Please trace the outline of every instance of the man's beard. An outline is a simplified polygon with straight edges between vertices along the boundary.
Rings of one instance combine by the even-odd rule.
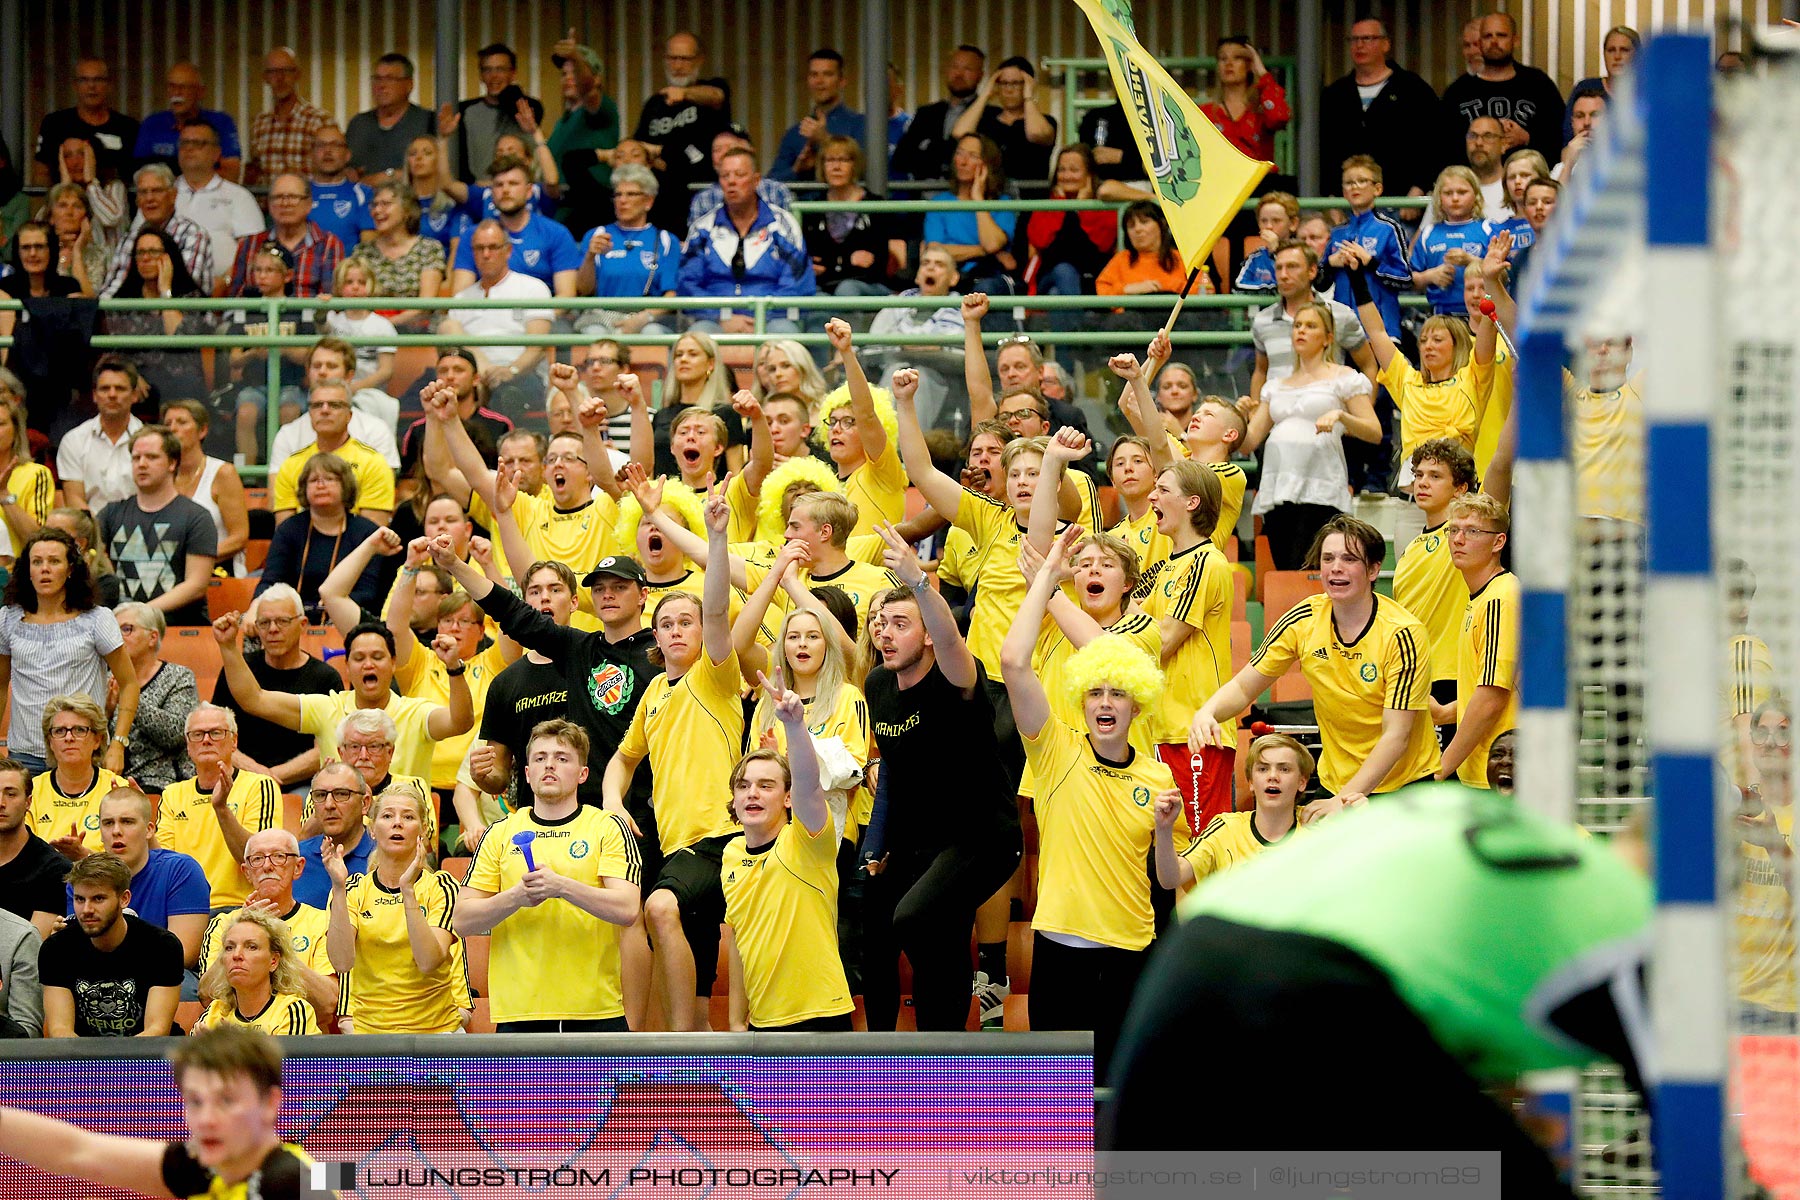
[[[667,76],[669,85],[675,87],[689,87],[694,85],[698,78],[697,73],[681,75],[670,72]]]

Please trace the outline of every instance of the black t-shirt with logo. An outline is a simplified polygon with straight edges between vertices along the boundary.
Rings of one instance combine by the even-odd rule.
[[[951,684],[937,664],[914,686],[902,689],[894,672],[879,664],[870,672],[864,689],[873,733],[879,747],[887,792],[886,845],[893,854],[934,853],[955,842],[977,839],[999,832],[1018,818],[994,730],[994,714],[984,669],[977,663],[977,680],[970,696]]]
[[[691,183],[712,181],[715,177],[711,161],[711,149],[714,136],[731,125],[730,84],[723,78],[698,79],[693,86],[721,89],[725,100],[717,107],[704,106],[688,100],[673,105],[658,92],[645,100],[633,139],[661,146],[666,170],[659,172],[659,193],[650,211],[650,223],[682,237],[688,226],[687,213],[692,196]]]
[[[490,684],[484,705],[479,734],[481,740],[506,746],[513,756],[516,808],[531,807],[535,796],[525,778],[525,760],[530,730],[540,722],[569,716],[567,679],[564,669],[555,663],[536,663],[523,656],[498,673]],[[592,769],[583,789],[597,795],[598,783]]]
[[[126,914],[127,932],[121,944],[109,953],[96,949],[88,936],[73,923],[46,939],[40,951],[39,964],[42,986],[67,988],[73,995],[76,1035],[84,1037],[131,1037],[143,1032],[148,996],[153,987],[180,987],[183,980],[183,951],[181,942],[172,932]]]

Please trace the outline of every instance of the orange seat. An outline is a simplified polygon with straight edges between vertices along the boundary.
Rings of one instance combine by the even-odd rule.
[[[165,661],[188,667],[194,674],[200,699],[208,702],[212,700],[222,667],[220,648],[209,627],[170,627],[163,637],[160,657]]]
[[[1267,538],[1259,533],[1255,538],[1254,561],[1256,575],[1254,593],[1258,602],[1268,605],[1268,601],[1264,593],[1264,587],[1267,576],[1275,570],[1272,555]]]
[[[909,485],[905,494],[905,519],[909,521],[918,516],[929,508],[929,504],[917,488]]]
[[[282,796],[282,828],[299,837],[303,822],[304,798],[298,795],[284,792]]]
[[[1242,566],[1234,566],[1232,572],[1234,593],[1232,615],[1233,622],[1245,620],[1247,602],[1251,586],[1250,571]]]
[[[333,666],[347,683],[347,662],[345,656],[339,654],[327,659],[326,650],[342,650],[344,645],[341,633],[332,625],[314,626],[308,625],[303,633],[302,644],[307,653]]]
[[[270,509],[270,491],[268,487],[246,486],[246,509],[258,509],[266,511]]]
[[[1271,571],[1263,582],[1263,602],[1265,606],[1265,636],[1277,621],[1302,600],[1321,591],[1318,573],[1305,571]]]
[[[1103,520],[1108,529],[1119,523],[1120,510],[1116,488],[1109,484],[1098,488],[1097,492]]]
[[[215,620],[229,612],[242,613],[248,609],[258,582],[255,578],[214,578],[207,592],[208,615],[210,620]]]
[[[488,996],[489,966],[491,935],[474,935],[463,938],[469,985],[475,994],[484,997]]]
[[[473,997],[473,1014],[466,1031],[472,1034],[485,1033],[492,1033],[496,1031],[494,1023],[490,1016],[488,999],[484,996]]]
[[[472,862],[472,858],[465,856],[451,856],[443,859],[440,865],[440,870],[450,873],[459,883],[463,881]]]
[[[1252,630],[1248,620],[1234,619],[1231,624],[1232,668],[1234,675],[1247,665],[1254,651]]]
[[[245,563],[245,569],[250,572],[257,572],[261,570],[266,562],[270,545],[270,539],[251,539],[246,542],[244,551]]]

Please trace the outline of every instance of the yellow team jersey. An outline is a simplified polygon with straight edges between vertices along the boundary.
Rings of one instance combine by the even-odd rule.
[[[245,902],[249,887],[236,856],[230,851],[212,805],[210,792],[201,795],[195,779],[184,779],[169,786],[162,795],[155,834],[156,846],[190,855],[201,865],[211,889],[210,908],[237,907]],[[239,822],[251,835],[279,825],[281,820],[280,787],[272,777],[248,771],[239,771],[233,779],[228,801]]]
[[[558,508],[548,486],[539,494],[519,493],[510,513],[536,560],[561,561],[570,567],[578,581],[602,558],[614,553],[613,529],[618,513],[616,501],[597,488],[589,500],[566,511]],[[508,564],[497,530],[493,538],[495,565],[504,576],[513,578],[530,564]],[[493,530],[497,518],[478,495],[470,496],[470,518]],[[585,587],[577,587],[584,605],[590,604]]]
[[[728,542],[748,542],[756,540],[760,494],[751,494],[743,471],[738,471],[730,476],[726,486],[726,497],[731,513],[728,529]]]
[[[13,495],[20,510],[31,515],[40,526],[47,520],[55,490],[55,483],[48,468],[36,463],[20,462],[13,467],[7,476],[2,490]],[[0,552],[16,557],[25,539],[9,526],[5,531],[10,540],[6,547],[0,547]]]
[[[100,832],[99,803],[113,789],[126,785],[125,780],[103,768],[95,767],[93,780],[87,790],[78,795],[65,794],[57,784],[55,766],[35,776],[32,785],[31,830],[46,841],[67,836],[76,827],[84,834],[83,844],[92,853],[105,849]]]
[[[1792,870],[1791,860],[1773,861],[1765,848],[1740,841],[1737,847],[1739,876],[1734,890],[1736,947],[1737,999],[1787,1014],[1796,1011],[1796,958],[1794,901],[1782,875]],[[1794,814],[1792,805],[1772,805],[1766,810],[1774,816],[1779,833],[1792,845]]]
[[[838,842],[829,816],[817,833],[810,833],[791,816],[772,842],[752,852],[742,834],[726,845],[722,858],[720,882],[725,898],[725,922],[731,926],[743,970],[750,1024],[757,1028],[777,1028],[813,1019],[851,1013],[854,1008],[837,940]]]
[[[234,1025],[256,1029],[271,1036],[282,1037],[317,1034],[321,1032],[312,1005],[303,997],[296,994],[274,994],[259,1013],[247,1016],[239,1011],[233,998],[224,998],[214,1001],[197,1021],[194,1032],[229,1025]]]
[[[1232,676],[1231,619],[1234,595],[1232,568],[1210,539],[1166,559],[1142,578],[1133,596],[1152,620],[1168,618],[1189,626],[1192,631],[1163,665],[1165,689],[1150,722],[1152,737],[1161,744],[1185,743],[1193,714]],[[1236,748],[1235,721],[1223,722],[1226,746]]]
[[[836,571],[823,575],[815,575],[805,568],[799,568],[799,583],[811,590],[831,585],[844,591],[856,609],[858,634],[866,626],[870,607],[877,597],[901,585],[898,577],[886,569],[852,559]],[[778,590],[770,603],[768,617],[764,620],[772,635],[778,632],[790,603],[786,592]],[[771,567],[745,561],[747,591],[753,593],[766,579]]]
[[[672,593],[681,593],[693,596],[697,600],[703,600],[704,572],[692,566],[678,578],[661,583],[649,582],[645,584],[646,596],[642,619],[644,629],[652,628],[656,606],[663,597]],[[741,612],[746,596],[744,592],[734,587],[730,591],[728,617],[733,623]],[[758,640],[765,646],[772,643],[777,626],[766,616],[759,628]],[[776,602],[783,598],[778,594]]]
[[[1298,662],[1313,691],[1315,712],[1323,745],[1318,769],[1321,783],[1333,793],[1340,791],[1362,766],[1379,742],[1384,713],[1389,710],[1417,712],[1407,746],[1389,773],[1371,791],[1385,793],[1434,774],[1440,761],[1436,731],[1429,718],[1428,642],[1422,623],[1392,599],[1375,594],[1368,624],[1349,639],[1339,637],[1328,598],[1321,593],[1302,600],[1271,628],[1249,664],[1272,680]]]
[[[430,714],[438,705],[434,702],[413,697],[389,695],[383,710],[395,722],[398,732],[391,768],[396,773],[430,779],[433,775],[433,740],[428,729]],[[343,719],[357,711],[356,694],[350,691],[320,695],[300,695],[301,713],[300,732],[313,736],[322,760],[337,758],[337,730]]]
[[[1172,550],[1172,544],[1169,538],[1158,531],[1155,509],[1148,507],[1142,516],[1134,519],[1127,517],[1106,532],[1128,543],[1137,554],[1141,577],[1154,569],[1156,565],[1166,559]]]
[[[1727,666],[1721,686],[1721,711],[1727,714],[1721,734],[1721,757],[1733,783],[1741,786],[1749,782],[1741,725],[1748,726],[1748,720],[1769,697],[1772,691],[1773,669],[1771,653],[1766,643],[1755,634],[1744,633],[1731,636],[1728,645]]]
[[[428,778],[434,788],[454,789],[457,769],[479,730],[487,694],[494,678],[509,664],[500,645],[496,643],[465,662],[465,681],[471,694],[475,723],[467,733],[434,742]],[[443,663],[424,643],[415,638],[412,655],[395,671],[395,682],[405,696],[427,701],[434,707],[449,707],[449,676]]]
[[[428,924],[452,934],[451,950],[432,972],[422,975],[414,961],[401,894],[381,884],[373,870],[350,877],[346,893],[349,916],[355,938],[355,961],[344,990],[354,1009],[354,1031],[359,1034],[416,1034],[457,1032],[462,1023],[459,1001],[468,994],[463,944],[454,934],[453,921],[458,885],[446,871],[425,873],[413,885],[413,891]]]
[[[816,738],[839,737],[857,765],[867,768],[874,750],[866,700],[861,690],[847,683],[840,688],[834,705],[827,712],[815,703],[816,697],[803,699],[809,732]],[[857,830],[867,825],[872,814],[873,792],[865,784],[850,795],[844,837],[854,841]],[[771,726],[779,751],[785,755],[787,751],[786,727],[776,719]]]
[[[495,1022],[604,1019],[623,1016],[619,927],[563,901],[522,908],[495,926],[491,932],[490,989],[491,1016]],[[605,879],[621,879],[636,887],[641,883],[641,860],[636,840],[618,816],[589,805],[578,805],[570,815],[550,822],[529,809],[517,810],[487,830],[468,873],[467,886],[492,895],[516,886],[526,873],[523,854],[513,841],[514,834],[531,831],[533,863],[589,887],[603,888]]]
[[[1512,352],[1502,338],[1497,348],[1496,363],[1486,374],[1489,380],[1488,397],[1482,412],[1474,449],[1477,476],[1485,479],[1498,448],[1500,435],[1511,412],[1515,393],[1515,364]]]
[[[359,440],[352,438],[333,452],[351,466],[357,482],[357,501],[352,511],[359,513],[369,510],[391,512],[395,509],[394,473],[381,453]],[[304,508],[297,491],[302,468],[320,450],[315,442],[290,455],[277,471],[272,487],[271,506],[277,512]]]
[[[905,519],[906,493],[909,482],[893,437],[889,437],[879,458],[867,459],[842,480],[844,493],[857,507],[858,517],[853,533],[858,534],[872,534],[880,522],[899,522]]]
[[[315,1189],[310,1186],[314,1160],[298,1145],[281,1143],[268,1153],[249,1177],[234,1184],[217,1175],[194,1158],[185,1142],[169,1143],[162,1159],[161,1177],[172,1194],[192,1200],[329,1200],[343,1193],[329,1189]]]
[[[1154,924],[1146,862],[1155,835],[1154,796],[1175,786],[1171,770],[1156,757],[1133,747],[1127,764],[1099,759],[1084,733],[1052,717],[1035,737],[1023,736],[1027,761],[1039,783],[1035,806],[1039,831],[1039,902],[1032,923],[1033,930],[1079,938],[1117,948],[1140,951],[1154,939]],[[1187,833],[1179,820],[1174,831],[1177,848],[1186,847]]]
[[[288,930],[292,952],[303,965],[326,976],[335,975],[327,950],[329,915],[325,910],[297,903],[282,919]],[[202,974],[222,950],[232,913],[226,912],[211,917],[206,928],[196,970]]]
[[[1579,384],[1570,372],[1563,373],[1565,411],[1573,412],[1571,458],[1576,477],[1577,515],[1637,523],[1643,523],[1644,415],[1642,393],[1635,378],[1614,391],[1596,392]]]
[[[1286,834],[1272,842],[1266,839],[1254,823],[1255,811],[1235,811],[1215,816],[1201,834],[1181,855],[1194,870],[1197,883],[1211,875],[1255,856],[1271,845],[1279,845],[1300,834],[1302,830],[1297,818]],[[1184,823],[1178,820],[1175,827],[1178,834],[1184,827]]]
[[[1221,501],[1220,514],[1210,539],[1223,551],[1227,539],[1236,535],[1247,486],[1247,478],[1242,468],[1228,461],[1204,463],[1215,473],[1221,486]]]
[[[1017,558],[1024,531],[1011,506],[965,488],[960,498],[954,526],[966,531],[977,547],[979,566],[974,580],[963,583],[966,588],[973,584],[974,599],[968,634],[969,649],[981,661],[991,680],[1001,680],[1000,648],[1029,588],[1018,568]],[[1059,530],[1068,524],[1059,521]]]
[[[1393,576],[1393,599],[1424,624],[1431,644],[1432,681],[1457,679],[1458,636],[1468,603],[1468,587],[1452,560],[1449,540],[1442,523],[1417,535],[1400,555]]]
[[[1436,438],[1448,438],[1473,451],[1487,393],[1473,359],[1447,380],[1431,383],[1401,354],[1395,353],[1377,377],[1377,383],[1386,387],[1401,413],[1401,458],[1405,462],[1418,444]]]
[[[1085,729],[1085,714],[1081,705],[1070,701],[1065,694],[1065,672],[1067,662],[1076,649],[1055,619],[1045,623],[1033,652],[1034,670],[1046,693],[1052,717],[1077,730]],[[1125,637],[1147,653],[1153,663],[1160,660],[1161,634],[1155,619],[1141,611],[1131,610],[1104,631]],[[1130,730],[1130,741],[1142,754],[1156,754],[1154,713],[1144,713],[1133,721]],[[1036,776],[1027,762],[1019,787],[1019,795],[1029,798],[1036,796]]]
[[[946,534],[936,571],[940,585],[952,586],[966,591],[971,588],[979,572],[981,554],[969,532],[953,526]]]
[[[1075,486],[1080,497],[1080,515],[1077,522],[1091,530],[1105,529],[1105,513],[1100,500],[1098,488],[1092,476],[1079,468],[1067,467],[1066,473]]]
[[[1504,571],[1492,579],[1469,599],[1459,633],[1457,668],[1459,719],[1478,686],[1493,686],[1507,689],[1507,701],[1500,717],[1488,735],[1459,764],[1457,774],[1464,783],[1477,787],[1488,788],[1487,761],[1493,739],[1516,726],[1518,702],[1519,616],[1520,592],[1517,576]]]
[[[665,674],[654,677],[647,686],[618,752],[635,763],[648,757],[654,776],[652,799],[662,849],[666,854],[735,829],[728,807],[728,780],[740,754],[744,729],[738,658],[734,652],[715,665],[703,647],[693,665],[674,682]]]

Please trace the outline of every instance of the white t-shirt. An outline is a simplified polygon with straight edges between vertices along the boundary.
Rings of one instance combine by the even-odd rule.
[[[327,313],[325,320],[328,335],[347,338],[356,337],[394,337],[397,331],[387,318],[373,311],[353,312],[333,310]],[[355,368],[352,374],[356,378],[366,377],[378,369],[378,355],[382,353],[396,353],[396,346],[378,346],[360,345],[355,347]]]
[[[80,481],[85,486],[85,502],[89,511],[96,514],[107,504],[137,494],[131,468],[130,449],[131,437],[143,424],[135,415],[129,418],[126,434],[115,443],[107,439],[97,415],[79,425],[65,436],[58,449],[57,472],[60,479]]]
[[[527,323],[534,320],[554,321],[554,311],[547,307],[529,307],[522,303],[521,307],[512,309],[497,308],[450,310],[467,334],[475,336],[500,336],[527,333]],[[502,298],[517,299],[523,302],[548,302],[553,298],[549,286],[537,278],[510,271],[490,289],[478,282],[456,293],[457,298],[482,299]],[[482,347],[482,354],[494,365],[508,365],[525,353],[525,346],[488,346]]]
[[[264,231],[266,227],[264,216],[253,195],[245,188],[216,175],[199,190],[193,189],[184,177],[177,177],[176,214],[195,222],[207,231],[211,239],[213,272],[215,279],[228,279],[234,266],[238,239]]]

